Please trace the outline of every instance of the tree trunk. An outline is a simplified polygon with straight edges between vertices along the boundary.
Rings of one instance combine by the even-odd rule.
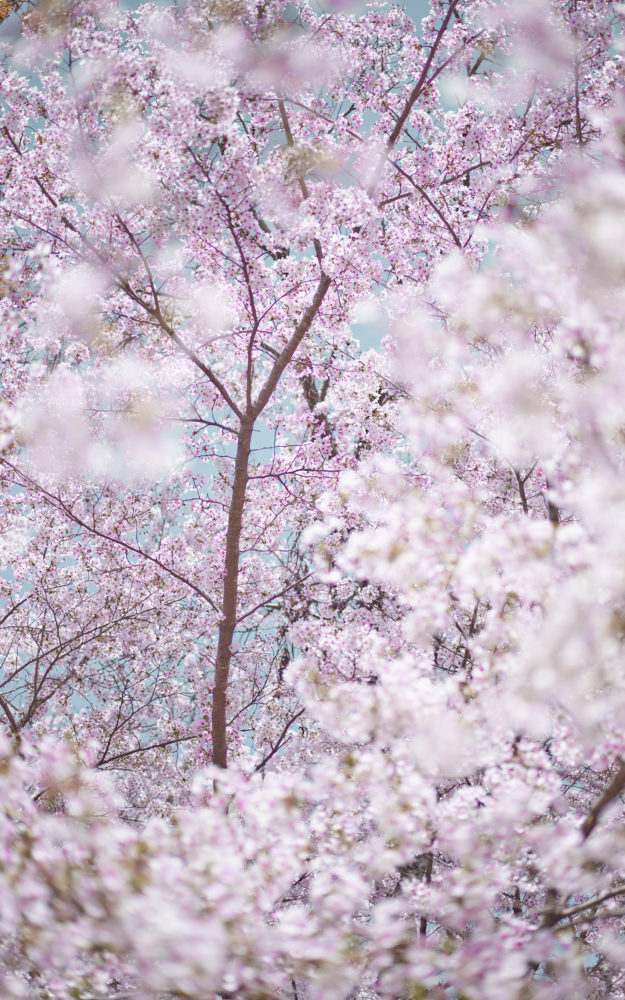
[[[223,589],[222,616],[219,627],[212,706],[212,732],[213,762],[220,767],[227,768],[227,693],[234,632],[236,627],[240,545],[246,490],[249,476],[248,467],[254,418],[244,417],[241,421],[237,444],[234,477],[226,540],[225,568]]]

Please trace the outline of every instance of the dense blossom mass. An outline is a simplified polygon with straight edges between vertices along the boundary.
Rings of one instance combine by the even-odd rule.
[[[436,0],[417,26],[400,6],[273,0],[191,0],[126,8],[115,0],[6,1],[0,5],[0,722],[0,995],[8,1000],[613,1000],[625,997],[625,334],[625,5],[607,0]]]

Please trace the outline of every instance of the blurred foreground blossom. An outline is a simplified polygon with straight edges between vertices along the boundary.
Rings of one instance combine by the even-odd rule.
[[[79,476],[98,479],[102,477],[115,479],[158,478],[169,473],[180,456],[179,446],[168,419],[166,396],[158,386],[154,373],[136,358],[121,358],[87,374],[62,366],[37,385],[33,396],[23,402],[17,428],[17,434],[34,466],[54,477]]]

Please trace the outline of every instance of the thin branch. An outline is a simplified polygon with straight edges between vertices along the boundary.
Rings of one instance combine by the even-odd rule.
[[[282,596],[308,579],[313,576],[315,571],[312,571],[303,577],[290,584],[279,592],[272,595],[266,598],[240,616],[237,620],[237,625],[263,607]]]
[[[0,626],[2,626],[13,613],[21,606],[33,596],[29,594],[21,600],[16,604],[12,606],[0,620]]]
[[[193,591],[210,605],[212,609],[219,614],[219,608],[207,593],[174,569],[140,548],[113,535],[108,534],[87,523],[64,504],[61,499],[48,491],[34,480],[11,463],[5,459],[1,459],[0,463],[5,465],[12,469],[14,473],[48,501],[50,505],[80,527],[103,540],[110,542],[149,561],[173,577]]]
[[[278,105],[287,143],[290,148],[294,148],[294,142],[283,97],[278,97]],[[297,178],[303,198],[307,199],[309,196],[308,188],[304,179],[298,171]],[[320,242],[317,238],[313,238],[313,244],[318,262],[322,267],[322,259],[323,255]]]
[[[625,787],[625,762],[621,760],[620,765],[616,773],[602,794],[593,805],[587,815],[582,825],[581,829],[584,840],[588,838],[594,829],[602,813],[619,795]]]
[[[20,731],[14,715],[7,701],[0,695],[0,706],[7,718],[11,730],[15,735]]]
[[[262,770],[265,765],[270,761],[284,743],[284,739],[291,725],[300,717],[304,714],[305,709],[303,708],[293,716],[284,726],[276,743],[271,750],[255,768],[255,772]]]
[[[237,417],[241,418],[242,411],[232,398],[230,394],[221,381],[214,373],[198,356],[191,348],[186,345],[163,315],[158,302],[154,307],[145,302],[132,288],[126,279],[118,278],[118,285],[124,291],[153,318],[167,335],[210,381]]]
[[[405,105],[387,142],[386,149],[388,155],[394,146],[415,103],[423,91],[432,62],[456,8],[458,0],[452,0],[447,12],[431,48],[419,78]]]
[[[382,170],[388,158],[400,135],[414,105],[425,88],[428,74],[433,60],[448,26],[459,0],[452,0],[447,12],[431,48],[421,73],[388,139],[385,147],[376,166],[373,179],[369,187],[369,196],[373,193],[381,176]]]
[[[154,749],[158,749],[199,738],[199,734],[192,734],[190,735],[177,737],[145,746],[140,746],[130,750],[122,752],[107,758],[101,758],[95,766],[100,767],[136,754],[148,751]]]
[[[414,181],[406,171],[395,161],[391,161],[394,168],[412,185],[414,189],[418,191],[427,203],[438,216],[452,237],[458,248],[462,250],[462,243],[449,222],[436,204],[422,187]]]
[[[288,343],[276,360],[268,377],[253,407],[254,420],[258,417],[269,401],[283,373],[310,327],[317,314],[331,283],[331,279],[322,273],[317,286],[316,292],[310,305],[305,311]]]
[[[625,893],[625,886],[620,886],[606,892],[599,896],[568,908],[557,911],[558,920],[565,919],[597,906],[603,902],[609,900]]]

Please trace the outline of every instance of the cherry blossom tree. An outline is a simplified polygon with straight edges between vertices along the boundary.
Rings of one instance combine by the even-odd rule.
[[[418,29],[403,10],[220,0],[124,10],[110,0],[40,0],[3,51],[0,131],[2,375],[1,761],[0,972],[6,997],[67,998],[461,998],[476,1000],[624,996],[622,825],[623,580],[622,233],[625,207],[622,8],[606,0],[435,0]],[[364,320],[386,334],[379,351],[361,351],[353,331]]]

